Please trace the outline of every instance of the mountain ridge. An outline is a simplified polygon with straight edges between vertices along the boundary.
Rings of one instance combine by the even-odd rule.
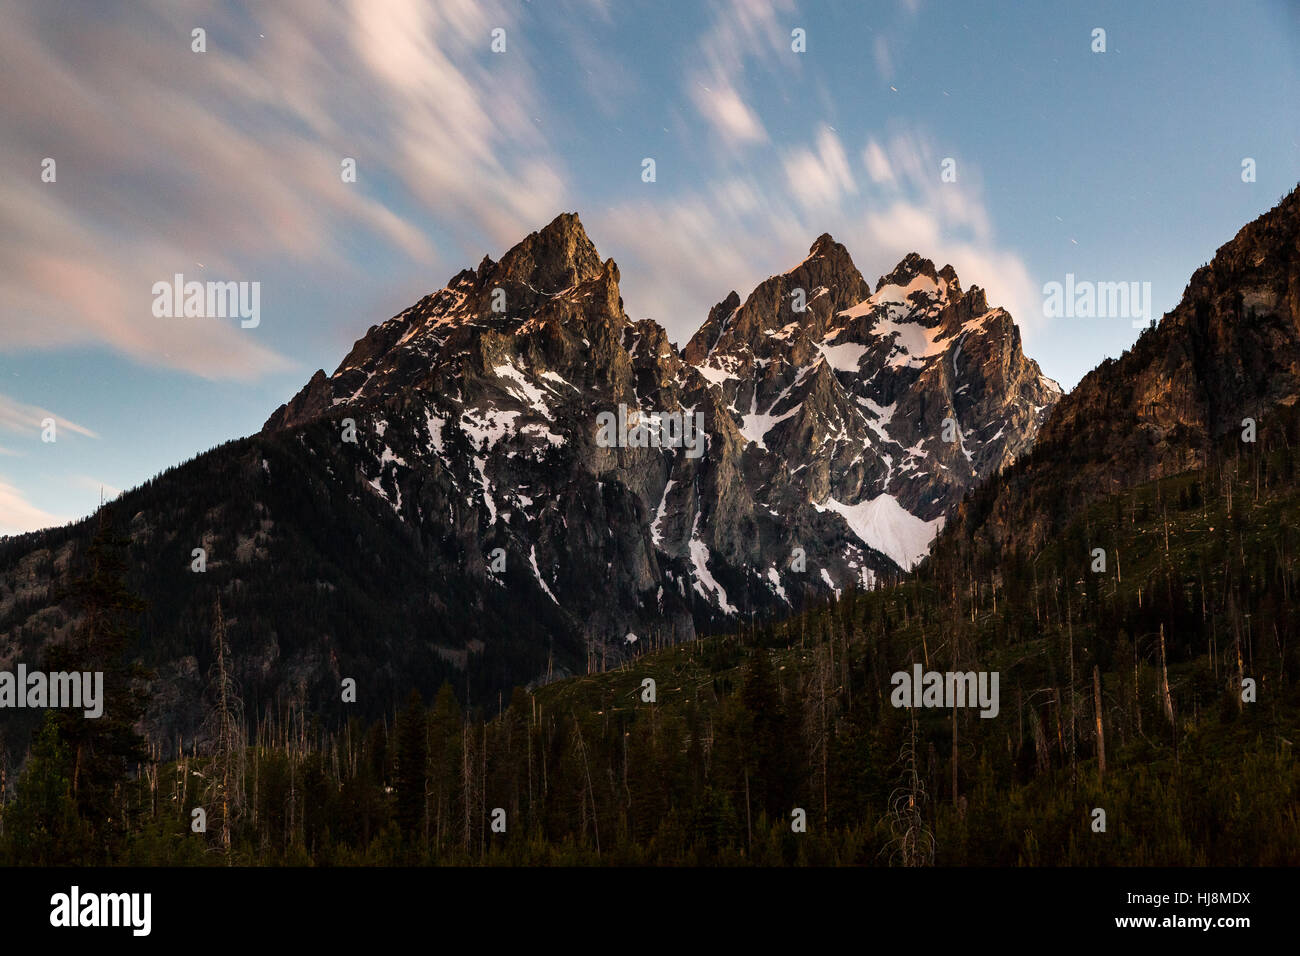
[[[320,370],[257,432],[181,465],[114,502],[132,541],[132,584],[150,600],[141,652],[158,671],[151,719],[164,740],[195,731],[214,600],[220,598],[232,639],[233,665],[252,708],[290,707],[339,718],[338,681],[362,674],[375,713],[410,691],[453,680],[474,696],[615,665],[640,651],[716,631],[742,615],[781,615],[815,600],[895,579],[923,556],[952,506],[982,478],[1023,452],[1060,392],[1024,354],[1011,317],[917,254],[869,287],[844,247],[823,233],[795,268],[721,302],[681,350],[653,319],[630,320],[623,306],[616,261],[601,256],[575,214],[565,212],[494,260],[490,256],[358,338],[332,375]],[[85,548],[84,528],[9,542],[0,552],[0,662],[30,658],[76,623],[78,610],[58,595]],[[702,422],[703,454],[651,444],[635,426],[615,448],[600,440],[599,417],[620,412],[647,423],[674,417]],[[195,548],[206,555],[203,574],[190,571]]]
[[[954,514],[954,533],[981,536],[997,546],[1033,550],[1073,512],[1105,494],[1204,465],[1210,445],[1235,429],[1244,432],[1249,418],[1258,426],[1271,407],[1294,405],[1300,398],[1300,189],[1292,189],[1277,205],[1246,225],[1216,251],[1211,261],[1194,271],[1178,304],[1121,356],[1104,360],[1061,400],[1040,433],[1032,454],[1006,471]]]
[[[458,345],[478,346],[487,335],[458,341],[464,328],[490,326],[503,347],[526,340],[516,366],[475,362],[473,373],[503,372],[522,388],[547,389],[545,383],[522,383],[520,377],[571,357],[554,324],[557,306],[590,349],[592,328],[631,336],[624,344],[631,358],[640,339],[653,340],[653,359],[643,355],[627,395],[626,378],[593,384],[613,387],[618,402],[670,388],[669,405],[701,389],[697,374],[720,391],[735,432],[727,438],[769,453],[767,434],[780,425],[811,437],[828,421],[850,422],[849,443],[892,445],[894,450],[871,452],[875,459],[836,500],[861,500],[861,484],[876,485],[886,494],[895,480],[903,485],[902,512],[937,521],[959,494],[1024,451],[1061,390],[1021,353],[1018,328],[1003,309],[990,309],[978,285],[963,291],[954,269],[910,253],[871,290],[845,247],[823,232],[800,264],[759,284],[742,303],[734,291],[716,306],[683,348],[677,350],[652,318],[631,322],[623,309],[617,263],[601,259],[576,213],[563,213],[510,249],[498,264],[486,256],[476,272],[461,271],[443,288],[361,337],[331,377],[319,370],[301,392],[269,417],[263,431],[290,427],[343,406],[383,399],[404,389],[428,390],[448,380],[409,369],[408,352],[437,363]],[[1006,381],[995,383],[992,403],[966,402],[954,380],[963,349]],[[916,426],[905,444],[889,433],[897,395],[921,392],[901,417]],[[980,354],[967,346],[992,322],[1000,354]],[[852,396],[840,381],[845,375],[882,380]],[[891,549],[891,561],[905,568],[916,561],[920,548]],[[564,310],[563,303],[595,295],[597,309]],[[607,341],[594,346],[604,365],[620,363]],[[932,456],[949,477],[922,471],[917,462]],[[825,470],[818,482],[827,486],[816,502],[824,505],[831,491]],[[864,352],[879,351],[868,374],[863,372]],[[951,455],[933,438],[951,424],[943,444],[955,446]],[[930,480],[916,483],[900,475],[909,470]],[[965,427],[973,412],[983,436]],[[1023,406],[1007,421],[1008,399]],[[463,364],[455,366],[458,382],[470,373]],[[538,329],[548,329],[544,343],[536,342]],[[921,372],[938,380],[916,384]],[[732,374],[743,365],[749,380]],[[951,353],[951,375],[943,361]]]

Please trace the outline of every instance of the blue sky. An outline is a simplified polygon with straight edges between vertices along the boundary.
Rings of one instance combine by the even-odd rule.
[[[320,366],[331,372],[357,337],[488,254],[494,257],[562,211],[578,211],[602,255],[618,260],[628,313],[658,319],[682,345],[716,301],[798,263],[822,231],[844,242],[870,283],[911,250],[954,267],[1018,320],[1026,352],[1067,389],[1105,357],[1120,354],[1138,335],[1127,318],[1044,318],[1042,286],[1066,279],[1150,282],[1156,316],[1175,305],[1193,269],[1300,180],[1300,5],[1280,0],[1078,3],[738,0],[695,2],[404,0],[83,3],[0,0],[0,410],[0,535],[82,517],[108,497],[222,441],[251,433]],[[154,317],[152,287],[179,272],[187,279],[260,282],[261,324],[247,329],[234,319]],[[357,160],[357,182],[342,182],[342,158]],[[57,442],[42,442],[42,419],[58,421]],[[191,50],[193,28],[206,30],[206,53]],[[956,182],[940,181],[943,159],[955,160]],[[656,182],[641,181],[644,158],[656,160]],[[806,31],[806,53],[791,50],[793,29]],[[1106,30],[1106,52],[1092,52],[1094,28]],[[44,158],[56,160],[56,181],[41,181]],[[1256,182],[1241,181],[1244,158],[1255,160]],[[505,53],[490,49],[496,28],[505,30]]]

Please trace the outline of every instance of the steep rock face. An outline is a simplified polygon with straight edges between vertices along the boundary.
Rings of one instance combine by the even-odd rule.
[[[796,268],[762,282],[742,303],[736,292],[716,306],[680,355],[654,321],[628,322],[618,294],[618,267],[600,259],[575,216],[565,214],[493,263],[491,259],[362,338],[330,379],[318,372],[299,396],[270,417],[268,433],[338,411],[414,406],[439,436],[470,435],[469,452],[438,451],[438,461],[470,492],[465,504],[484,510],[480,531],[491,540],[498,522],[497,498],[525,481],[529,498],[571,498],[584,483],[625,489],[639,504],[634,526],[607,528],[616,539],[645,546],[627,569],[629,587],[654,590],[656,614],[665,588],[692,605],[692,619],[793,605],[810,593],[871,585],[879,573],[909,568],[925,554],[948,509],[974,484],[1014,460],[1028,445],[1060,391],[1021,351],[1018,331],[1006,311],[989,307],[979,287],[964,292],[954,270],[911,254],[871,290],[843,246],[823,234]],[[664,415],[702,416],[707,452],[641,447],[606,448],[596,441],[598,416],[624,408],[641,421]],[[539,538],[536,511],[509,523],[520,551],[541,549],[548,567],[578,569],[575,587],[594,569]],[[428,454],[390,447],[376,468],[398,482]],[[536,474],[523,473],[516,462],[545,458]],[[589,639],[612,622],[598,618]]]
[[[912,253],[870,290],[843,246],[822,235],[799,267],[762,283],[742,304],[735,293],[716,305],[683,354],[720,395],[744,443],[741,467],[764,507],[786,516],[802,507],[835,514],[868,551],[845,559],[862,572],[881,569],[871,550],[906,569],[922,557],[947,512],[966,490],[1015,459],[1032,443],[1037,428],[1061,392],[1021,350],[1019,333],[1006,311],[989,307],[979,287],[964,291],[951,265],[937,271],[932,262]]]
[[[1042,428],[1031,457],[1002,475],[996,494],[963,511],[954,530],[958,534],[980,534],[1004,546],[1033,549],[1079,506],[1117,490],[1203,465],[1209,445],[1233,431],[1241,432],[1246,417],[1259,421],[1278,405],[1292,406],[1300,395],[1300,193],[1293,191],[1274,208],[1246,226],[1192,277],[1178,305],[1120,358],[1104,361],[1061,401]]]
[[[662,588],[671,573],[652,543],[648,506],[659,499],[668,480],[669,454],[657,448],[601,448],[595,423],[601,411],[642,405],[640,392],[667,408],[678,408],[677,357],[654,323],[629,324],[619,294],[617,265],[602,261],[575,216],[567,213],[511,249],[498,264],[486,258],[474,272],[462,272],[443,290],[366,333],[330,378],[319,372],[302,392],[268,419],[264,435],[328,416],[337,423],[352,417],[363,453],[354,465],[400,519],[431,543],[453,536],[458,561],[431,569],[436,577],[469,575],[484,586],[499,585],[500,565],[524,569],[535,599],[549,601],[602,660],[629,650],[628,634],[678,640],[695,634],[684,587]]]
[[[131,533],[135,586],[152,602],[143,654],[159,671],[154,718],[166,737],[196,726],[214,598],[220,596],[248,705],[336,713],[340,678],[355,676],[378,711],[459,672],[472,697],[534,680],[611,666],[646,644],[681,641],[750,613],[784,613],[813,597],[864,586],[915,564],[966,489],[1023,453],[1060,391],[1022,354],[1014,322],[976,287],[964,292],[954,271],[911,254],[871,290],[842,245],[822,235],[795,269],[762,282],[745,300],[731,292],[680,352],[655,321],[629,321],[620,295],[618,266],[600,257],[575,214],[564,214],[495,261],[489,258],[362,336],[332,374],[320,371],[253,436],[220,447],[124,495],[114,506]],[[0,541],[0,662],[31,657],[76,615],[56,597],[90,529]],[[637,423],[699,420],[698,441],[658,446]],[[201,545],[209,553],[206,573],[189,573],[189,551]]]

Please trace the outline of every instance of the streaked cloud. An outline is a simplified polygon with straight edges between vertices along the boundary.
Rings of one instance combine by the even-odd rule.
[[[70,518],[53,514],[31,504],[16,487],[5,480],[4,476],[0,475],[0,536],[18,534],[66,523]]]
[[[777,72],[777,62],[786,70],[797,70],[799,63],[790,48],[790,16],[796,8],[791,0],[727,0],[714,6],[715,15],[711,26],[702,37],[692,61],[699,65],[688,74],[685,92],[698,111],[725,144],[736,146],[767,141],[767,133],[757,113],[747,102],[743,83],[747,60],[759,63],[771,72]]]
[[[68,431],[90,438],[99,438],[97,434],[88,428],[41,407],[19,402],[0,393],[0,429],[13,433],[38,437],[43,427],[42,422],[47,419],[53,419],[56,424],[56,430],[62,432]]]
[[[698,83],[690,90],[692,99],[702,116],[711,123],[724,140],[733,144],[762,141],[767,138],[766,131],[753,110],[748,107],[734,88],[728,85],[715,90]]]
[[[873,58],[880,80],[887,82],[894,78],[894,68],[888,41],[883,34],[878,34],[874,39],[872,45]]]
[[[6,315],[3,352],[91,345],[108,347],[139,362],[212,379],[254,380],[293,366],[261,333],[218,319],[157,319],[150,314],[152,284],[182,272],[187,279],[262,282],[262,310],[273,323],[296,295],[292,283],[276,280],[296,269],[362,277],[355,250],[359,240],[425,266],[440,259],[426,228],[431,220],[457,223],[477,240],[505,244],[545,222],[564,204],[564,175],[534,123],[536,84],[525,38],[506,3],[408,0],[330,4],[291,0],[249,8],[208,0],[186,6],[155,0],[71,16],[57,7],[2,0],[6,29],[0,33],[0,167],[21,173],[0,179],[0,310]],[[485,58],[493,27],[507,29],[510,53]],[[207,30],[207,53],[192,53],[190,31],[198,23]],[[357,161],[357,183],[343,183],[339,168],[344,156]],[[48,156],[57,162],[57,182],[41,182],[41,161]]]
[[[622,266],[624,296],[631,314],[658,319],[680,345],[699,326],[709,307],[734,287],[743,296],[766,277],[797,265],[816,236],[828,231],[847,247],[870,283],[912,251],[957,269],[965,286],[983,286],[991,304],[1005,306],[1028,334],[1041,311],[1027,268],[1018,252],[997,242],[975,165],[958,162],[958,183],[941,182],[941,154],[925,131],[903,127],[846,147],[839,133],[824,123],[813,136],[813,145],[790,148],[768,162],[749,163],[744,174],[729,176],[671,200],[618,205],[588,225],[603,254],[616,256]]]
[[[870,139],[863,151],[863,162],[872,181],[878,184],[889,183],[894,181],[893,170],[883,149],[875,140]]]
[[[832,204],[857,191],[855,179],[851,172],[847,156],[838,136],[829,126],[823,126],[817,134],[816,151],[802,148],[796,150],[784,161],[785,177],[792,195],[805,207],[815,208]]]

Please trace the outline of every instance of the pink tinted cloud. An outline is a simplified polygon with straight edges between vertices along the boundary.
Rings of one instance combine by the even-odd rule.
[[[509,5],[459,1],[431,4],[410,1],[332,5],[293,0],[243,8],[209,1],[182,10],[163,0],[147,1],[74,19],[6,2],[6,29],[0,32],[0,166],[22,172],[0,182],[0,312],[6,319],[0,350],[103,344],[139,361],[213,378],[256,379],[291,364],[256,333],[219,320],[154,321],[148,310],[151,285],[181,271],[188,279],[264,282],[263,310],[277,302],[269,275],[294,262],[341,280],[365,278],[351,259],[359,233],[393,254],[430,268],[439,257],[416,215],[472,221],[477,247],[484,233],[497,244],[511,242],[553,216],[565,193],[564,175],[537,130],[526,39],[514,31],[511,55],[485,66],[475,57],[494,26],[512,27]],[[373,187],[392,183],[417,201],[401,211]],[[207,28],[207,53],[191,52],[190,30],[198,23]],[[40,162],[47,155],[58,162],[58,182],[40,182]],[[345,156],[357,160],[358,183],[343,183],[339,164]]]
[[[70,518],[53,514],[30,503],[17,488],[0,476],[0,536],[18,534],[66,523]]]

